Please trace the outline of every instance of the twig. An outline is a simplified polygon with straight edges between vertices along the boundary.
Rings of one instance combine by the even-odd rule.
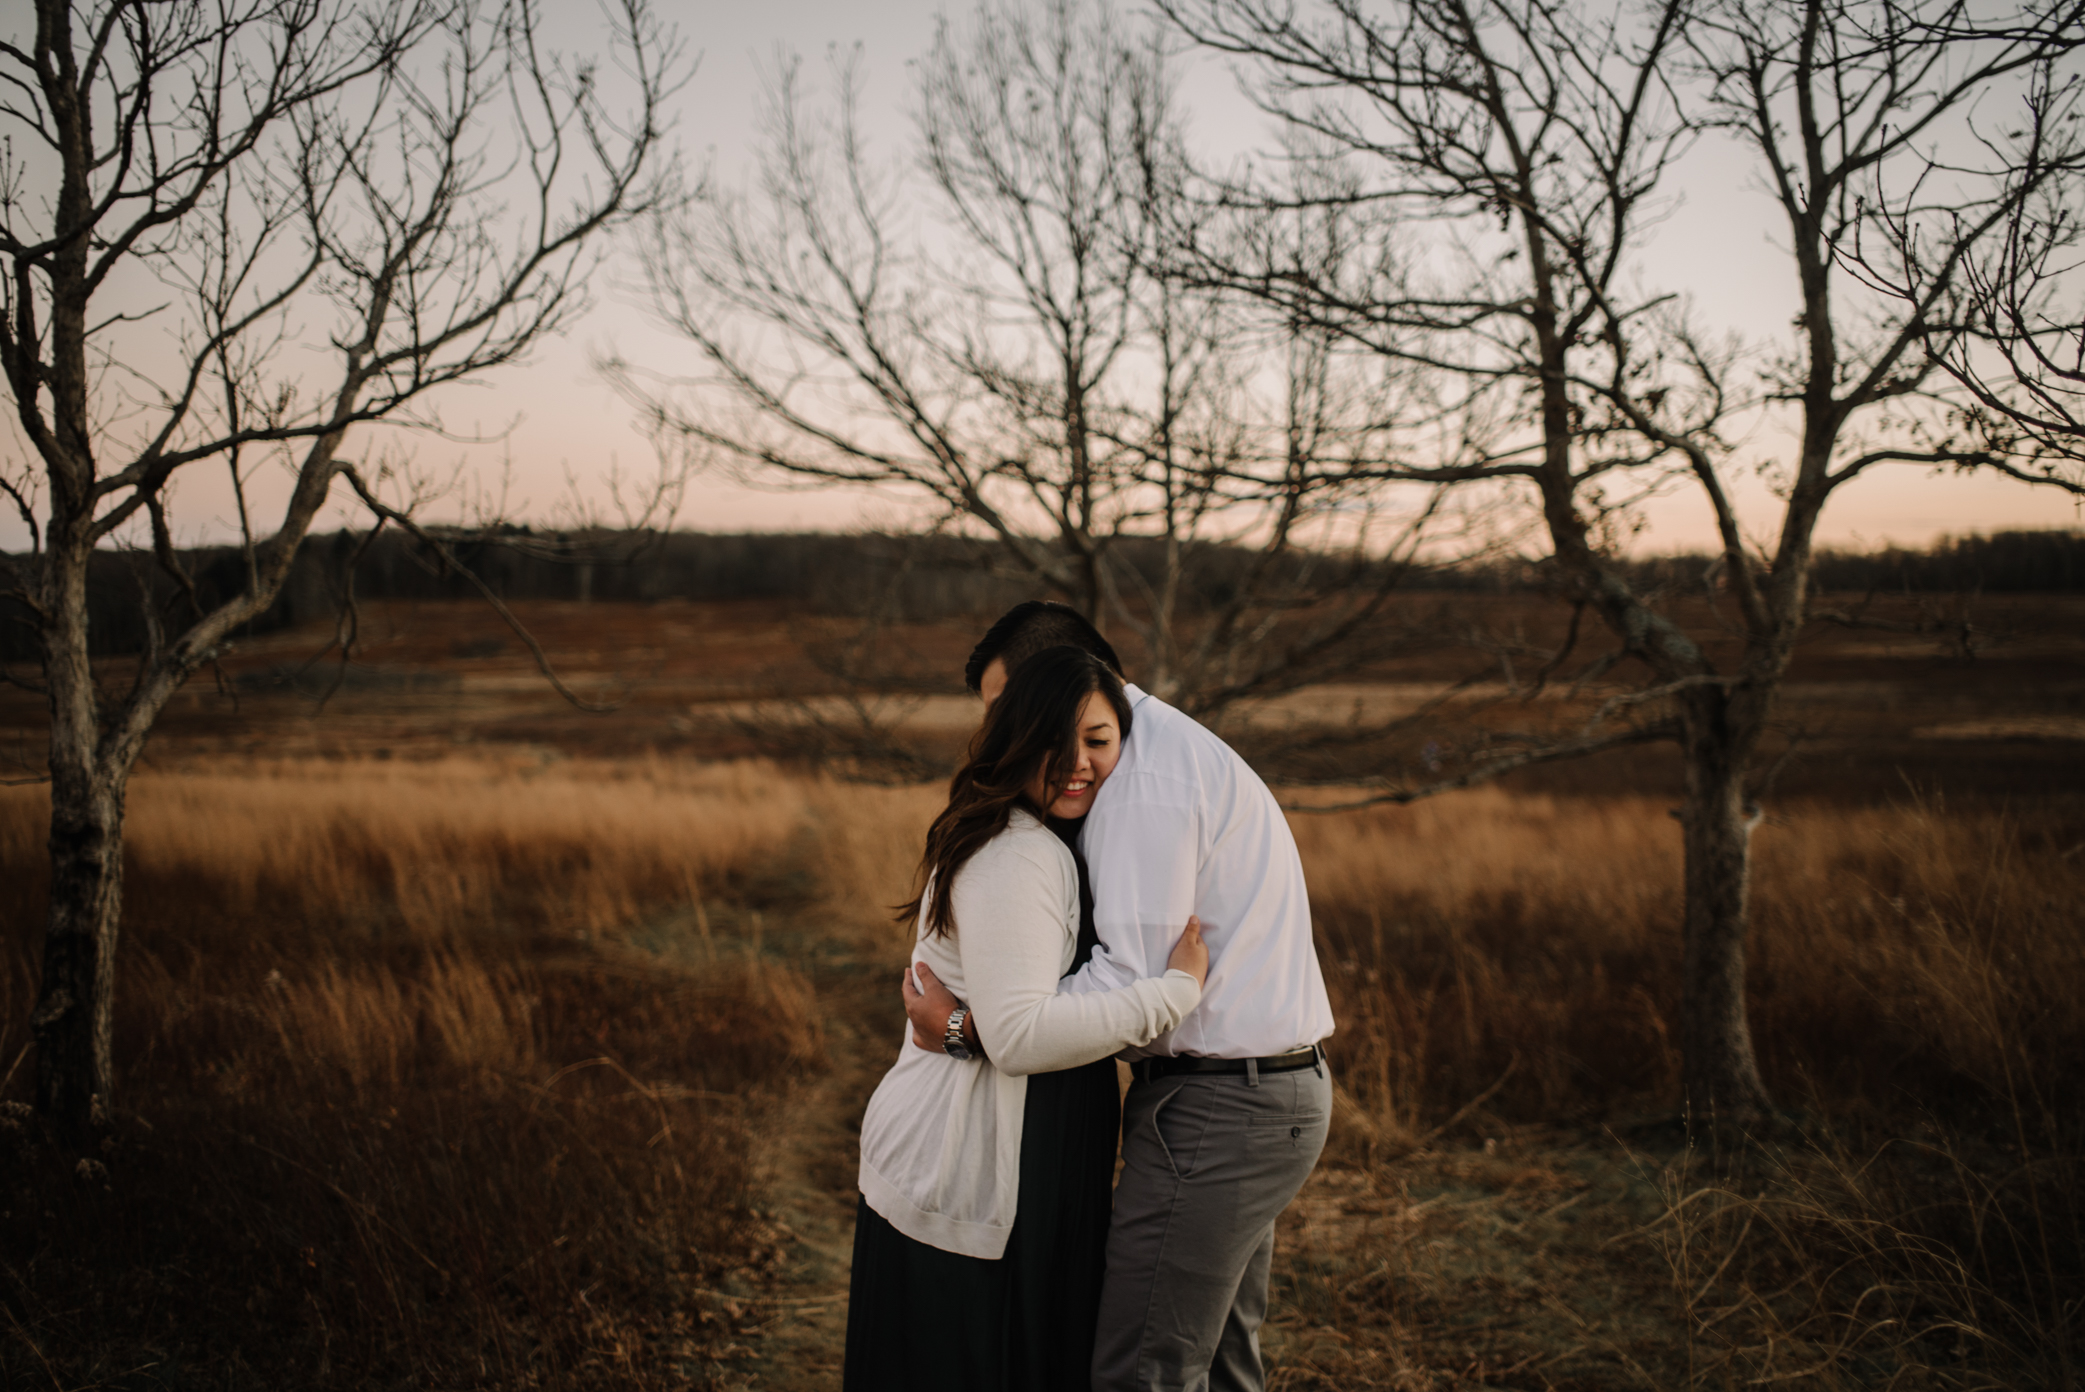
[[[21,1063],[28,1054],[33,1046],[33,1040],[29,1043],[25,1043],[12,1062],[4,1075],[0,1075],[0,1092],[3,1092]]]
[[[1474,787],[1515,770],[1638,744],[1676,738],[1679,729],[1671,722],[1659,722],[1599,737],[1581,739],[1527,749],[1515,754],[1498,756],[1458,776],[1415,788],[1398,788],[1345,802],[1318,804],[1283,802],[1283,809],[1296,812],[1325,813],[1364,809],[1385,804],[1406,804],[1442,793]]]
[[[446,1281],[450,1279],[450,1273],[431,1258],[397,1226],[382,1218],[375,1207],[358,1199],[325,1175],[249,1137],[245,1143],[316,1180],[369,1221],[380,1225],[390,1231],[416,1256]]]
[[[557,673],[540,643],[498,596],[474,571],[461,563],[447,544],[414,521],[409,515],[382,502],[367,485],[353,466],[343,464],[340,470],[367,506],[381,518],[389,520],[429,546],[469,582],[530,650],[541,673],[557,692],[578,709],[595,714],[613,713],[620,708],[620,702],[596,703],[585,701],[572,691]]]
[[[58,1392],[65,1392],[64,1385],[39,1346],[30,1336],[28,1332],[4,1302],[0,1302],[0,1313],[5,1313],[15,1333],[36,1357]]]
[[[1516,1050],[1504,1071],[1498,1079],[1459,1109],[1447,1120],[1423,1135],[1415,1144],[1415,1149],[1422,1149],[1437,1138],[1451,1130],[1476,1111],[1499,1091],[1515,1072],[1521,1056]]]

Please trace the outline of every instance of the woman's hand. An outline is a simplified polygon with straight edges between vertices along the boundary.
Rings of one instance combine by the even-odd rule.
[[[1168,970],[1183,970],[1194,976],[1199,985],[1205,985],[1209,966],[1209,951],[1202,937],[1199,916],[1191,916],[1181,936],[1168,958]]]

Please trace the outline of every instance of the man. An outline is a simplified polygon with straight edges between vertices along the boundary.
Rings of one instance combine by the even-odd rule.
[[[1332,1087],[1320,1044],[1334,1026],[1314,946],[1301,864],[1285,819],[1263,781],[1222,741],[1181,712],[1130,684],[1133,724],[1119,763],[1099,791],[1078,842],[1090,870],[1100,947],[1059,990],[1100,991],[1163,972],[1171,946],[1191,913],[1199,916],[1212,959],[1201,1003],[1176,1030],[1126,1054],[1134,1079],[1125,1100],[1121,1173],[1115,1193],[1093,1373],[1095,1392],[1258,1392],[1264,1384],[1257,1334],[1265,1314],[1276,1217],[1300,1189],[1324,1147]],[[1121,672],[1113,650],[1077,610],[1034,600],[1013,609],[990,629],[968,660],[965,683],[991,704],[1023,660],[1055,645],[1081,646]],[[929,978],[922,993],[906,989],[908,1011],[921,1047],[941,1048],[957,1001]]]

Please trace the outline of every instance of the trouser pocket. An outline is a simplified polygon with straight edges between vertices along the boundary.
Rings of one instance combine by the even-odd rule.
[[[1185,1179],[1193,1173],[1215,1112],[1214,1099],[1207,1090],[1188,1086],[1184,1083],[1174,1083],[1171,1093],[1155,1103],[1150,1119],[1152,1131],[1176,1178]]]

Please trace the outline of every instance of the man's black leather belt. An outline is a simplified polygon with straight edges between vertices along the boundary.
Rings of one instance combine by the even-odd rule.
[[[1321,1046],[1313,1045],[1284,1054],[1253,1059],[1213,1058],[1193,1056],[1158,1057],[1137,1060],[1130,1065],[1134,1078],[1145,1082],[1176,1075],[1279,1073],[1315,1067],[1323,1055]]]

